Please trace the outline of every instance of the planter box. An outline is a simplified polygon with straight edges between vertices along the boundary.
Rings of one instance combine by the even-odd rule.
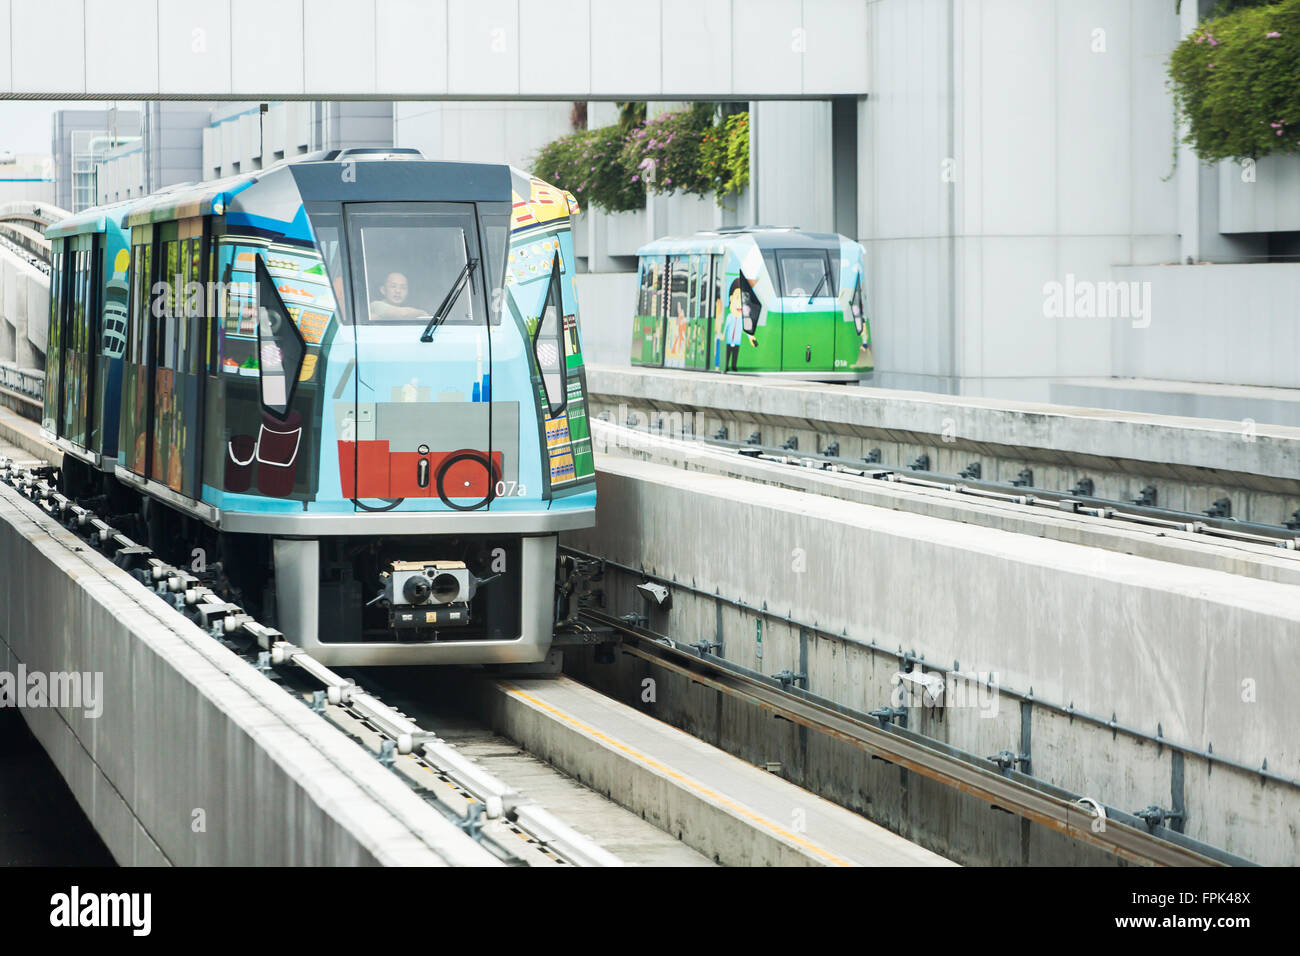
[[[1219,163],[1219,231],[1226,234],[1300,231],[1300,153],[1282,156],[1267,156],[1258,161],[1252,171],[1235,162]],[[1243,181],[1243,175],[1253,174],[1253,181]]]

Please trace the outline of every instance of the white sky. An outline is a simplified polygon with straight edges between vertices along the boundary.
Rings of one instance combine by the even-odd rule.
[[[0,150],[10,149],[19,154],[34,153],[49,156],[51,147],[52,116],[55,111],[62,109],[102,109],[110,107],[111,103],[100,101],[0,100]],[[137,108],[138,104],[125,101],[119,104],[123,109]]]

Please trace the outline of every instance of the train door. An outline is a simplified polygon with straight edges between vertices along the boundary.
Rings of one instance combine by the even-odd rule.
[[[65,309],[67,304],[70,273],[68,262],[71,257],[69,239],[55,238],[52,243],[49,322],[48,326],[47,361],[44,398],[43,429],[57,436],[62,418],[62,372],[64,352],[63,330]]]
[[[59,433],[70,441],[82,447],[87,447],[87,428],[91,389],[92,349],[92,284],[95,234],[84,234],[73,237],[69,242],[71,252],[68,261],[71,273],[68,299],[61,339],[61,351],[63,355],[63,383],[62,416]]]
[[[177,277],[183,275],[181,268],[181,242],[178,222],[166,222],[158,226],[155,247],[155,283],[151,286],[153,338],[149,357],[152,383],[149,424],[150,446],[148,476],[152,481],[179,490],[182,462],[178,452],[180,413],[183,395],[178,385],[178,362],[182,350],[181,337],[185,324],[180,313],[183,306],[183,282],[178,285]]]
[[[663,349],[665,314],[664,304],[666,256],[642,256],[639,260],[639,275],[638,300],[632,338],[632,365],[662,366],[664,359]]]
[[[708,337],[711,329],[710,312],[708,306],[710,295],[710,256],[701,254],[690,256],[691,274],[689,312],[690,317],[687,356],[687,368],[704,369],[708,367],[709,345]]]
[[[103,279],[102,260],[106,239],[101,233],[87,234],[84,265],[85,271],[84,314],[82,318],[82,374],[83,378],[79,429],[84,447],[94,453],[99,453],[102,434],[101,421],[103,403],[100,399],[101,377],[100,373],[102,290]]]
[[[690,255],[675,255],[667,257],[667,295],[664,340],[664,368],[686,368],[687,343],[689,338],[692,277]]]
[[[207,337],[204,322],[205,303],[202,262],[203,240],[203,221],[200,216],[178,222],[176,267],[171,279],[176,332],[172,387],[171,451],[168,463],[167,486],[192,500],[201,497],[201,456],[203,440],[203,392]]]
[[[97,260],[101,278],[97,285],[99,297],[96,308],[99,323],[95,339],[97,351],[93,450],[110,457],[103,465],[111,472],[119,447],[120,406],[122,383],[122,367],[129,325],[129,288],[130,246],[123,241],[123,233],[110,224],[103,236],[103,245]]]
[[[150,355],[153,319],[151,313],[154,266],[153,240],[154,226],[144,225],[132,229],[130,255],[129,324],[124,362],[119,441],[119,461],[124,468],[141,478],[148,475],[149,396],[151,388]]]
[[[502,455],[492,442],[491,357],[489,326],[501,321],[501,309],[489,311],[485,283],[486,267],[473,203],[344,203],[344,212],[354,308],[356,382],[351,423],[340,430],[340,470],[344,492],[360,511],[389,510],[409,499],[440,499],[445,507],[459,511],[487,508],[504,473]]]
[[[725,325],[726,303],[724,299],[723,283],[725,272],[725,256],[717,254],[709,257],[710,280],[707,287],[709,291],[709,300],[707,306],[707,320],[708,336],[706,340],[706,366],[709,370],[718,371],[722,369],[725,356]]]
[[[837,291],[829,257],[825,250],[780,250],[776,253],[777,269],[783,305],[782,371],[825,370],[834,368],[835,324],[838,318]]]

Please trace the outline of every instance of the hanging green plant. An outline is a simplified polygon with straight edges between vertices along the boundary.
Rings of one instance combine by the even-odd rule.
[[[1280,0],[1263,6],[1221,5],[1228,13],[1207,18],[1175,48],[1170,58],[1169,71],[1176,110],[1187,129],[1185,140],[1204,162],[1256,159],[1269,154],[1300,152],[1300,0]]]
[[[635,170],[623,166],[623,148],[629,135],[617,124],[593,130],[579,131],[546,144],[539,151],[532,164],[533,173],[546,182],[572,193],[581,206],[593,205],[610,212],[628,211],[645,208],[645,185],[637,178]]]
[[[749,113],[741,112],[726,117],[702,138],[701,163],[712,184],[717,201],[721,205],[727,195],[739,193],[749,184]]]
[[[719,107],[710,103],[699,103],[645,120],[645,103],[623,104],[618,123],[595,130],[581,130],[543,146],[531,165],[536,176],[575,195],[581,205],[592,205],[610,212],[644,209],[647,192],[658,194],[685,192],[700,196],[715,195],[720,203],[728,195],[742,191],[749,182],[749,115],[743,111],[715,119]]]
[[[713,181],[701,162],[703,136],[714,128],[714,105],[706,103],[697,103],[685,109],[663,113],[631,131],[624,146],[622,161],[625,168],[635,169],[634,173],[651,193],[687,192],[704,197],[713,191]]]

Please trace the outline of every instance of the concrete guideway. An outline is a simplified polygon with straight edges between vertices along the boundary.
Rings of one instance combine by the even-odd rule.
[[[922,729],[977,755],[1002,751],[1032,736],[1034,776],[1125,810],[1181,804],[1187,837],[1261,863],[1294,860],[1300,849],[1279,827],[1298,807],[1297,756],[1291,728],[1300,723],[1300,705],[1285,685],[1300,639],[1300,587],[876,507],[608,455],[599,461],[600,521],[595,529],[565,536],[564,545],[643,569],[651,579],[708,586],[704,596],[678,589],[673,608],[652,624],[661,633],[700,635],[724,643],[726,659],[765,674],[787,669],[807,674],[807,689],[855,710],[869,712],[891,700],[891,679],[907,654],[927,668],[994,675],[1003,703],[986,715],[971,707],[946,707],[932,716],[916,707]],[[606,585],[616,613],[645,609],[626,581]],[[911,833],[906,809],[883,808],[891,828]],[[830,782],[853,796],[862,782],[838,777]],[[795,620],[816,624],[817,634],[802,633]]]
[[[698,851],[726,865],[941,866],[951,862],[839,806],[568,678],[484,681],[477,690],[482,705],[500,731],[544,759],[683,840]]]
[[[421,799],[385,767],[206,634],[143,590],[128,574],[91,549],[6,485],[0,494],[0,640],[6,672],[102,674],[102,715],[91,717],[78,707],[25,708],[22,712],[118,863],[197,865],[494,865],[498,860]]]
[[[790,435],[798,438],[801,451],[819,451],[823,443],[838,439],[843,457],[855,457],[880,447],[884,464],[904,467],[919,454],[929,455],[932,470],[956,474],[974,460],[984,459],[984,479],[1010,481],[1028,463],[1039,487],[1069,488],[1082,474],[1094,477],[1099,498],[1130,498],[1148,482],[1161,486],[1161,506],[1198,511],[1225,494],[1233,498],[1233,514],[1252,521],[1280,524],[1300,505],[1300,428],[872,388],[770,380],[762,377],[593,365],[586,369],[594,416],[622,408],[642,416],[693,413],[696,434],[708,435],[719,426],[728,425],[733,440],[744,440],[753,429],[762,432],[763,443],[780,446]]]
[[[16,460],[32,458],[48,464],[59,465],[62,460],[62,452],[44,441],[39,434],[39,424],[20,415],[11,409],[0,406],[0,441],[20,452],[11,456]]]
[[[1283,583],[1300,585],[1300,551],[1259,543],[1229,540],[1153,524],[1127,523],[1086,514],[959,494],[943,489],[874,479],[762,460],[698,440],[665,437],[595,419],[592,426],[598,452],[644,460],[882,507],[1078,544]],[[811,453],[806,458],[816,463],[817,456]]]

